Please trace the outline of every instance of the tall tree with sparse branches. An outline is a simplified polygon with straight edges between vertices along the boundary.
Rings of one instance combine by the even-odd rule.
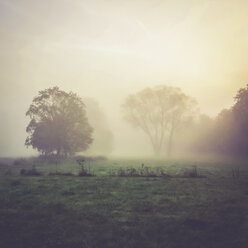
[[[161,85],[153,88],[147,88],[135,94],[132,94],[127,97],[122,105],[122,111],[125,119],[132,125],[144,131],[148,136],[153,148],[155,155],[160,155],[162,150],[166,150],[169,157],[172,152],[173,141],[175,133],[180,126],[186,121],[192,118],[196,103],[194,99],[186,95],[178,88]]]

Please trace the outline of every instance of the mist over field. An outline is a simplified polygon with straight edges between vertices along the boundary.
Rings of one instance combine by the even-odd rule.
[[[34,97],[41,90],[51,87],[58,86],[61,90],[74,92],[84,99],[91,98],[98,102],[112,136],[112,155],[130,155],[134,156],[153,155],[153,151],[144,133],[133,128],[124,121],[120,108],[127,96],[149,87],[164,85],[181,88],[184,93],[197,100],[200,113],[215,117],[223,108],[230,108],[233,104],[233,98],[241,87],[246,87],[248,59],[244,56],[248,48],[246,26],[247,20],[248,2],[243,0],[193,1],[99,1],[27,1],[8,1],[0,0],[0,7],[0,83],[0,114],[1,118],[0,149],[0,156],[24,156],[36,154],[31,148],[27,149],[24,145],[26,134],[25,130],[29,121],[25,114]],[[183,144],[190,139],[189,132],[178,135],[177,150],[187,150]]]
[[[248,0],[38,0],[0,0],[0,248],[247,248],[248,240],[248,85]]]

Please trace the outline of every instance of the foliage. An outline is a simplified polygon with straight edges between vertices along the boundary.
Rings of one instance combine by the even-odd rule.
[[[72,92],[68,93],[61,91],[58,87],[54,87],[39,92],[38,96],[35,97],[26,114],[31,120],[26,129],[29,135],[25,141],[26,146],[31,146],[43,154],[48,155],[54,154],[56,152],[57,155],[67,155],[86,150],[92,142],[92,127],[89,125],[86,114],[85,106],[81,98]]]
[[[197,145],[202,152],[211,152],[217,154],[230,156],[237,157],[247,157],[248,153],[248,96],[248,84],[245,88],[241,88],[235,97],[235,102],[232,108],[222,110],[214,121],[214,123],[204,137],[198,141]]]
[[[158,86],[153,88],[147,88],[137,93],[128,96],[122,106],[124,118],[132,125],[144,131],[148,136],[152,145],[155,154],[159,155],[162,149],[167,148],[167,154],[170,155],[172,150],[172,144],[175,133],[182,124],[192,119],[193,114],[196,104],[195,100],[185,94],[178,88],[166,86]],[[165,142],[167,137],[167,145]]]

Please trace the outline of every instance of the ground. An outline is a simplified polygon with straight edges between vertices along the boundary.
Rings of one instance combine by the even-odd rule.
[[[248,166],[229,163],[180,161],[129,159],[110,159],[87,162],[96,177],[76,177],[80,168],[76,163],[66,162],[58,165],[48,164],[35,164],[36,170],[43,172],[43,176],[23,176],[19,174],[22,168],[28,169],[35,165],[21,163],[14,166],[0,165],[0,248],[7,248],[119,248],[223,248],[248,248]],[[120,168],[128,167],[137,168],[143,163],[152,168],[161,168],[174,177],[124,177],[110,176]],[[202,177],[180,177],[185,170],[189,170],[196,164],[198,172]],[[57,171],[74,173],[75,176],[53,176],[48,173]]]

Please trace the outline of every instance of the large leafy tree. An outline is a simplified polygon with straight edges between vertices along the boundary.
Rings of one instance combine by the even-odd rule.
[[[195,100],[185,94],[178,88],[163,85],[152,88],[147,88],[135,94],[132,94],[128,96],[122,106],[124,117],[129,123],[145,132],[148,136],[153,148],[155,154],[158,155],[161,153],[162,149],[166,149],[168,155],[171,155],[174,135],[180,126],[191,118],[195,108],[196,104]]]
[[[81,98],[74,93],[70,92],[68,93],[59,89],[58,87],[52,87],[39,92],[38,96],[35,97],[26,114],[31,119],[26,130],[29,134],[25,141],[26,146],[31,146],[43,154],[48,155],[56,153],[58,155],[69,155],[86,150],[93,141],[92,136],[93,128],[89,125],[84,104]]]

